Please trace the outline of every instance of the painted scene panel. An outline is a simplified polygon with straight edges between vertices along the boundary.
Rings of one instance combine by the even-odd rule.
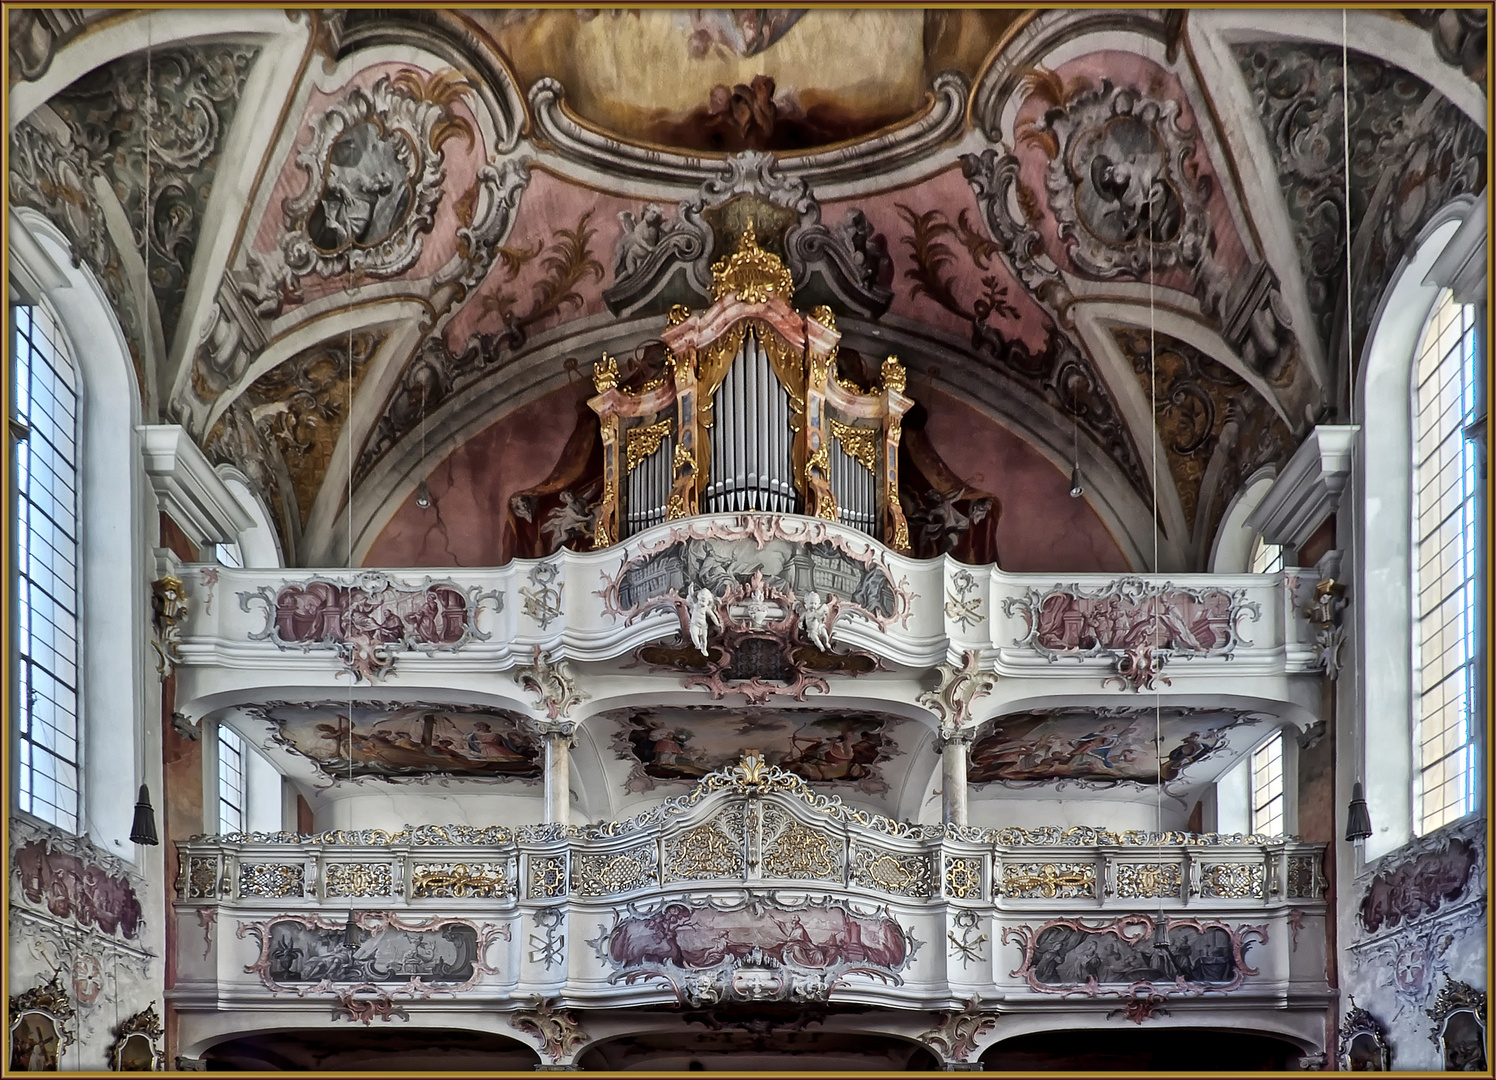
[[[902,928],[886,914],[859,916],[837,906],[733,911],[692,908],[682,904],[672,904],[651,915],[620,920],[605,945],[609,959],[625,968],[656,963],[688,969],[708,969],[731,959],[760,955],[776,962],[810,968],[824,968],[844,964],[870,964],[893,969],[901,968],[907,959],[907,943]]]
[[[1023,712],[994,719],[971,748],[968,779],[977,784],[996,782],[1021,786],[1050,781],[1069,781],[1105,787],[1125,781],[1143,785],[1170,784],[1180,779],[1188,767],[1227,747],[1227,732],[1238,725],[1256,721],[1240,714],[1166,708],[1156,717],[1153,710],[1109,709]]]
[[[273,726],[272,739],[315,762],[323,773],[338,780],[370,778],[398,779],[431,776],[484,779],[538,778],[542,772],[539,743],[520,715],[500,709],[433,704],[387,705],[354,702],[352,724],[347,703],[323,702],[302,706],[276,702],[254,711]]]
[[[473,979],[480,958],[477,929],[455,922],[430,930],[410,930],[387,925],[373,932],[358,926],[355,945],[346,943],[344,928],[311,927],[299,920],[284,920],[271,923],[266,944],[267,974],[274,983],[362,982],[405,982],[414,977],[427,982],[461,983]]]
[[[899,752],[892,734],[904,723],[903,718],[879,712],[754,708],[696,707],[615,710],[598,718],[616,724],[613,748],[619,759],[631,763],[629,791],[650,790],[660,781],[692,781],[738,760],[745,749],[758,749],[766,761],[812,782],[851,783],[872,794],[888,790],[883,765]]]

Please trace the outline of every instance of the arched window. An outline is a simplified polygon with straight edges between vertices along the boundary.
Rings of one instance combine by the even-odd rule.
[[[18,700],[18,808],[72,832],[78,831],[80,775],[78,681],[78,477],[77,460],[79,399],[77,377],[63,334],[49,310],[40,304],[14,306],[13,363],[16,418],[25,428],[16,450]]]
[[[1478,345],[1475,307],[1458,304],[1447,290],[1433,310],[1418,349],[1413,370],[1414,649],[1417,659],[1414,692],[1415,726],[1415,816],[1417,832],[1429,832],[1475,809],[1476,752],[1477,542],[1479,476],[1475,445],[1467,438],[1466,429],[1476,418]]]

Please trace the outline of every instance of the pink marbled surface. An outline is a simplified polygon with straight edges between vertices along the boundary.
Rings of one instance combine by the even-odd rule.
[[[926,435],[952,471],[973,486],[997,495],[1002,508],[997,531],[998,558],[1002,569],[1013,572],[1126,572],[1131,568],[1115,540],[1087,499],[1069,497],[1070,477],[1023,439],[959,399],[915,382],[910,392],[927,410]]]
[[[427,478],[434,505],[422,509],[411,494],[382,530],[363,560],[363,565],[387,567],[498,566],[512,558],[504,543],[510,496],[541,482],[550,474],[574,428],[577,405],[589,395],[592,385],[579,377],[572,384],[515,411],[473,436],[436,465]]]

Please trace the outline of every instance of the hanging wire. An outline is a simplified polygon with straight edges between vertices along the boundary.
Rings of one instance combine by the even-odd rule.
[[[1084,494],[1083,480],[1079,460],[1078,423],[1079,409],[1078,396],[1071,404],[1073,425],[1073,465],[1069,495],[1073,498],[1078,498]]]
[[[1353,306],[1354,286],[1352,271],[1352,241],[1350,185],[1350,143],[1349,124],[1350,92],[1348,72],[1348,18],[1346,9],[1342,8],[1342,125],[1344,182],[1343,195],[1345,204],[1344,211],[1346,295],[1346,420],[1354,423],[1356,413],[1354,394],[1355,365],[1354,312]],[[1360,777],[1365,757],[1365,737],[1364,726],[1353,723],[1357,780],[1353,789],[1353,803],[1362,790]],[[1349,532],[1354,537],[1359,529],[1356,520],[1359,494],[1345,501]],[[1354,842],[1358,858],[1364,851],[1364,838]],[[1363,692],[1357,683],[1357,692]]]
[[[349,574],[350,594],[353,586],[353,563],[352,559],[354,515],[353,459],[354,431],[353,398],[354,376],[354,340],[351,311],[354,288],[353,270],[350,263],[347,274],[345,317],[347,324],[347,347],[346,400],[344,432],[345,462],[346,466],[345,565]],[[348,745],[348,780],[350,798],[354,781],[355,725],[354,692],[358,674],[350,673],[347,703]],[[358,926],[354,909],[351,902],[343,933],[343,944],[350,948],[356,947]]]
[[[1348,48],[1347,11],[1342,8],[1342,122],[1344,177],[1344,219],[1346,238],[1345,250],[1346,296],[1347,416],[1352,415],[1354,408],[1354,373],[1355,363],[1353,329],[1353,289],[1350,217],[1351,211],[1349,110]]]
[[[1159,573],[1158,438],[1157,401],[1154,217],[1155,201],[1150,193],[1148,204],[1148,292],[1149,304],[1150,438],[1153,548],[1152,571],[1155,576]],[[1165,764],[1163,752],[1161,724],[1161,688],[1154,681],[1156,782],[1155,793],[1155,830],[1160,842],[1162,838],[1162,800]],[[1167,949],[1167,931],[1163,892],[1159,889],[1158,920],[1155,925],[1154,936],[1157,943]],[[1153,650],[1155,655],[1160,645],[1160,611],[1162,596],[1153,597]],[[1155,658],[1150,656],[1150,666]]]
[[[423,380],[421,391],[420,430],[420,454],[417,466],[418,470],[423,469],[425,464],[427,387]],[[428,484],[423,473],[415,493],[415,501],[417,506],[423,509],[429,508],[433,500]]]

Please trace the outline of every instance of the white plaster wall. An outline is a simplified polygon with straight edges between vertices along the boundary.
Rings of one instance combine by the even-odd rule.
[[[434,783],[393,790],[330,797],[322,793],[314,793],[308,797],[318,831],[334,829],[398,829],[407,824],[462,824],[476,826],[502,825],[508,827],[541,823],[544,819],[543,789],[539,783],[516,788],[513,793],[493,794],[443,788]]]
[[[282,806],[281,775],[265,757],[251,746],[246,744],[245,751],[246,773],[246,826],[248,831],[275,832],[283,827]]]
[[[1083,796],[1075,798],[1037,798],[983,797],[977,789],[972,789],[968,809],[970,826],[988,828],[1088,825],[1117,831],[1132,830],[1155,831],[1161,821],[1163,830],[1184,828],[1193,804],[1181,807],[1180,803],[1165,796],[1160,809],[1150,794],[1135,801],[1115,801]],[[1041,792],[1049,794],[1047,786]]]
[[[1216,781],[1215,791],[1216,832],[1250,832],[1250,754],[1242,758]]]

